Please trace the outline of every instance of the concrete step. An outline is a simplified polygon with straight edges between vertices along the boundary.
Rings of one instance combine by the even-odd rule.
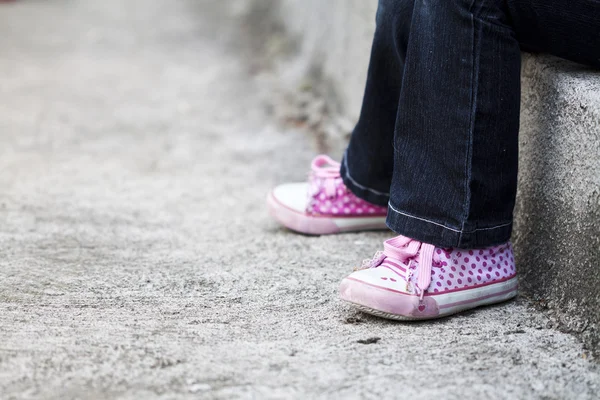
[[[516,212],[514,242],[521,273],[521,286],[524,292],[541,306],[552,311],[563,330],[580,334],[590,349],[598,351],[600,312],[600,275],[597,270],[600,265],[600,73],[583,66],[550,56],[524,54],[522,70],[522,111],[521,115],[519,191]]]

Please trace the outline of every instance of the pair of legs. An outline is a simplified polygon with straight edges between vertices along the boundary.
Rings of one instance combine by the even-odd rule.
[[[387,225],[397,233],[442,247],[479,248],[507,242],[511,234],[517,179],[521,49],[550,53],[568,59],[600,68],[600,2],[585,0],[398,0],[380,0],[376,19],[377,23],[361,114],[342,163],[341,174],[345,184],[355,195],[371,203],[388,206]]]
[[[370,313],[394,319],[424,319],[440,317],[467,309],[510,299],[517,294],[517,277],[510,239],[517,180],[521,49],[546,52],[600,68],[600,2],[595,0],[379,0],[377,23],[361,114],[341,165],[322,155],[314,160],[310,182],[278,186],[268,197],[270,211],[281,223],[300,232],[321,234],[386,226],[401,235],[384,243],[384,249],[341,282],[341,298]]]

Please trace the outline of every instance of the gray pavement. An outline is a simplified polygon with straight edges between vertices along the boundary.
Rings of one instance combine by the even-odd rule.
[[[593,399],[600,391],[600,375],[596,364],[588,359],[576,338],[552,329],[552,322],[521,300],[423,324],[390,322],[361,314],[337,300],[337,284],[361,259],[370,257],[389,234],[385,232],[312,237],[291,234],[267,218],[263,201],[270,187],[277,182],[303,179],[314,150],[313,139],[299,131],[278,128],[269,118],[257,94],[265,92],[250,72],[243,39],[237,38],[245,1],[24,1],[0,6],[0,389],[0,398],[89,399],[403,398],[488,398]],[[377,337],[370,345],[358,342]]]

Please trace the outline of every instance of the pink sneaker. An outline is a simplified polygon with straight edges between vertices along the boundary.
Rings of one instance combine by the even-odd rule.
[[[277,186],[269,195],[267,201],[270,214],[282,224],[288,228],[301,233],[320,235],[352,231],[386,229],[385,221],[388,208],[369,203],[357,197],[348,190],[344,184],[340,175],[340,164],[321,154],[312,161],[312,169],[308,182],[300,183],[290,183]]]
[[[386,318],[401,320],[413,320],[438,318],[476,307],[501,302],[517,296],[517,280],[512,245],[508,243],[483,249],[466,250],[462,249],[443,249],[419,242],[403,236],[398,236],[384,242],[384,252],[378,252],[372,260],[364,260],[362,268],[351,274],[342,281],[340,290],[341,298],[365,312]]]

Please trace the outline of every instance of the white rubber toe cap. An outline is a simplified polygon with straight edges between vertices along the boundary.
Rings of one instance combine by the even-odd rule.
[[[300,213],[305,213],[308,200],[308,183],[303,182],[301,183],[288,183],[280,185],[273,189],[272,194],[277,201],[286,207]]]

